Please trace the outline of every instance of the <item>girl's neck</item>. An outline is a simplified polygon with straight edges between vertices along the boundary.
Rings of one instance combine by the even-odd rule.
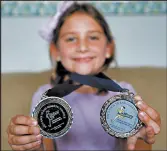
[[[97,93],[98,89],[97,91],[97,88],[94,88],[90,86],[84,85],[82,86],[76,90],[75,91],[79,93]],[[65,76],[64,80],[66,80],[70,77],[67,76]]]
[[[97,91],[97,88],[95,88],[85,85],[82,86],[76,90],[75,91],[79,93],[95,93],[93,94],[97,93],[98,89]]]

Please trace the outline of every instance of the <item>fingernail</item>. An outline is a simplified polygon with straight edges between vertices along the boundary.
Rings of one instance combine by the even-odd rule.
[[[139,101],[142,101],[142,98],[141,97],[137,95],[136,97],[135,95],[135,99]]]
[[[145,119],[144,118],[146,114],[144,112],[140,112],[139,115],[141,119]]]
[[[41,140],[40,140],[36,142],[38,143],[36,144],[41,144]]]
[[[158,129],[155,129],[155,133],[158,134],[160,133],[160,128],[156,128]]]
[[[36,120],[32,118],[31,120],[31,124],[32,126],[36,126],[37,125],[37,121]]]
[[[136,104],[139,109],[145,109],[146,107],[145,103],[142,101],[138,101]]]
[[[37,140],[41,140],[42,137],[41,134],[37,135],[36,138]]]
[[[154,127],[154,130],[155,134],[159,134],[160,132],[160,128],[157,124],[155,129]]]
[[[37,125],[37,121],[33,121],[32,124],[32,126],[36,126]]]

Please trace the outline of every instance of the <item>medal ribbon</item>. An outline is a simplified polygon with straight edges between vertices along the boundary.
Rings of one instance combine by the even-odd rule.
[[[87,85],[101,89],[104,89],[115,92],[123,92],[128,90],[126,89],[121,88],[118,84],[101,72],[99,74],[95,75],[82,75],[75,73],[70,73],[69,76],[69,80],[66,81],[62,84],[56,84],[53,88],[48,90],[46,94],[48,97],[51,96],[63,97],[69,94],[77,89],[83,85]],[[79,84],[73,84],[73,82],[79,82]]]

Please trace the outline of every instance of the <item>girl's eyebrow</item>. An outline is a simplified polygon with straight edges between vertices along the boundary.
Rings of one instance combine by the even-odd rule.
[[[89,30],[88,33],[96,33],[103,34],[103,32],[99,30]]]
[[[72,34],[76,34],[76,32],[67,32],[63,34],[59,37],[61,38],[65,36],[66,35]]]
[[[96,33],[103,34],[103,32],[99,30],[88,30],[87,33]],[[66,35],[72,34],[73,35],[78,33],[79,32],[74,32],[70,31],[72,32],[67,32],[61,35],[60,38],[64,37]]]

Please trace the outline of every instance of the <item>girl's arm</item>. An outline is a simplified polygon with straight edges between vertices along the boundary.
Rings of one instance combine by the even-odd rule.
[[[143,140],[139,139],[138,138],[135,148],[135,150],[139,151],[140,150],[149,150],[147,151],[152,150],[152,145],[150,144],[145,143]]]
[[[54,140],[46,138],[43,138],[43,145],[40,150],[41,151],[56,151],[57,150],[55,145]]]

